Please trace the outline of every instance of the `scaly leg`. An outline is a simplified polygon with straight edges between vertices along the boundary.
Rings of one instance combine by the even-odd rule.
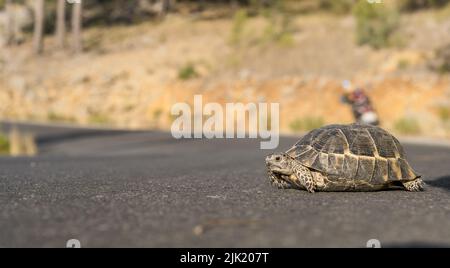
[[[416,192],[425,190],[424,189],[424,185],[425,183],[419,178],[417,178],[411,181],[405,182],[402,183],[405,188],[407,191],[411,191]]]
[[[302,165],[298,164],[291,167],[294,172],[295,176],[297,180],[292,182],[306,189],[308,192],[313,193],[315,190],[315,185],[313,177],[309,169]]]

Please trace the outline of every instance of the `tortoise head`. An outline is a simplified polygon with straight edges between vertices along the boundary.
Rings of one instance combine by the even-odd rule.
[[[290,163],[291,159],[288,155],[284,153],[279,153],[281,154],[272,154],[267,156],[265,160],[266,161],[266,165],[269,171],[275,174],[289,176],[293,174]]]
[[[272,154],[267,156],[265,160],[269,176],[271,183],[279,188],[291,188],[292,186],[290,182],[289,177],[293,174],[290,163],[291,159],[288,155],[284,153],[278,154]]]

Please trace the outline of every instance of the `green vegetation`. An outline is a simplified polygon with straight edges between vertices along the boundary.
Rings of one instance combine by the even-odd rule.
[[[105,125],[110,123],[111,121],[108,116],[98,113],[92,113],[89,117],[89,122],[90,124]]]
[[[14,129],[10,130],[7,136],[1,133],[0,134],[0,154],[7,154],[11,156],[33,156],[38,153],[38,149],[35,138],[33,134],[24,132],[20,132],[17,128],[12,128]]]
[[[324,120],[320,117],[306,117],[304,118],[298,118],[291,122],[290,125],[290,129],[295,132],[308,131],[309,131],[316,128],[322,127],[324,124]]]
[[[421,130],[419,122],[414,118],[401,118],[395,122],[394,127],[397,132],[401,134],[408,135],[415,135],[420,134]]]
[[[241,44],[245,27],[246,23],[248,19],[247,11],[244,9],[240,9],[240,10],[236,12],[233,18],[233,20],[230,39],[230,43],[233,45],[237,45]]]
[[[398,64],[398,69],[402,70],[406,69],[410,66],[410,62],[406,59],[403,59],[399,61]]]
[[[179,0],[167,11],[175,13],[179,11],[192,13],[207,9],[215,10],[219,9],[232,10],[237,6],[243,10],[248,10],[248,15],[259,15],[267,9],[278,9],[287,14],[301,14],[317,12],[329,12],[335,14],[347,14],[351,12],[352,8],[359,0],[238,0],[234,1],[226,0],[204,0],[200,1],[184,0]],[[141,22],[148,19],[153,19],[157,20],[161,18],[160,10],[149,8],[149,4],[157,1],[143,0],[89,0],[84,3],[84,27],[97,26],[109,26],[113,24],[127,25]],[[407,12],[428,8],[441,8],[450,3],[450,0],[395,0],[395,3],[399,10]],[[56,8],[56,0],[46,0],[45,11],[45,31],[49,34],[53,33],[55,28]],[[33,1],[18,0],[14,0],[14,4],[22,4],[27,3],[30,7]],[[374,6],[384,6],[393,0],[382,0],[387,3],[379,4],[371,4]],[[5,0],[0,0],[0,9],[4,8]],[[234,16],[242,16],[243,12],[239,12]],[[367,2],[367,0],[361,0],[360,2]],[[28,30],[32,30],[31,24]],[[233,5],[229,4],[233,1]]]
[[[438,108],[438,115],[442,122],[447,123],[445,122],[450,122],[450,107],[446,106],[441,106],[439,107]]]
[[[188,63],[180,68],[178,72],[178,78],[181,80],[188,80],[193,78],[197,78],[199,76],[198,72],[197,72],[194,64],[190,63]]]
[[[403,11],[413,11],[424,8],[435,8],[442,7],[450,3],[450,0],[398,0],[398,4],[399,8]]]
[[[158,109],[153,112],[153,117],[154,121],[158,121],[163,113],[163,110],[162,109]]]
[[[9,154],[10,150],[10,142],[7,136],[2,133],[0,133],[0,154]]]
[[[284,6],[280,5],[275,9],[268,9],[264,12],[264,16],[267,22],[267,25],[264,30],[263,35],[261,39],[264,42],[273,42],[277,43],[281,45],[289,46],[294,43],[293,34],[292,15],[285,11]]]
[[[358,44],[362,45],[367,44],[377,49],[392,45],[392,37],[399,24],[399,15],[395,9],[386,7],[386,5],[376,4],[371,4],[364,0],[360,0],[355,6],[353,11],[356,21],[356,36]]]
[[[231,45],[240,47],[246,44],[257,45],[261,45],[269,43],[276,43],[285,46],[289,46],[294,43],[292,21],[292,13],[288,11],[284,4],[284,1],[274,1],[273,4],[263,5],[259,2],[251,1],[253,3],[247,8],[241,8],[234,14],[229,41]],[[257,16],[265,19],[265,26],[262,33],[249,29],[248,22],[250,15]]]
[[[350,13],[355,2],[355,0],[320,0],[320,9],[327,11],[329,11],[335,14],[343,14]]]
[[[431,68],[437,72],[444,74],[446,73],[450,73],[450,44],[447,45],[436,50],[435,56],[433,60],[431,62]]]
[[[69,117],[55,113],[55,112],[50,111],[47,115],[47,119],[50,121],[55,122],[64,122],[71,123],[76,121],[73,117]]]
[[[174,122],[178,117],[178,115],[176,115],[172,114],[170,111],[167,113],[167,117],[170,123]]]
[[[83,28],[103,26],[137,24],[147,20],[160,21],[166,11],[173,13],[187,14],[207,10],[221,14],[216,16],[233,16],[233,24],[230,36],[230,43],[234,45],[240,45],[245,38],[249,39],[245,32],[252,35],[255,31],[246,31],[249,17],[254,16],[262,16],[267,18],[268,24],[261,36],[249,42],[260,42],[264,44],[269,41],[285,46],[291,46],[294,42],[290,18],[299,14],[325,12],[336,14],[349,14],[352,10],[357,22],[356,40],[360,44],[367,44],[375,48],[381,48],[394,45],[402,41],[395,37],[394,33],[398,26],[399,17],[397,12],[408,12],[428,8],[439,8],[443,10],[450,0],[397,0],[393,1],[385,0],[380,4],[371,4],[366,0],[238,0],[234,1],[226,0],[206,0],[200,1],[184,0],[172,1],[172,7],[164,11],[149,7],[157,1],[143,0],[131,0],[127,1],[115,0],[89,0],[83,6]],[[45,11],[45,33],[50,35],[55,33],[56,0],[46,0]],[[101,48],[103,42],[115,42],[116,40],[104,40],[103,36],[86,36],[84,47],[88,50],[95,50],[99,53],[106,52]],[[30,7],[32,1],[17,0],[13,3],[26,3]],[[30,24],[23,29],[28,32],[32,31],[34,25]],[[5,0],[0,0],[0,9],[4,8]],[[160,37],[161,41],[167,39],[163,33]],[[121,40],[121,36],[117,36],[117,41]],[[69,13],[70,4],[66,8]],[[216,12],[222,10],[227,12]]]
[[[444,130],[448,133],[450,133],[450,107],[448,106],[446,106],[442,105],[444,106],[439,106],[437,110],[439,119],[441,120],[441,123]]]

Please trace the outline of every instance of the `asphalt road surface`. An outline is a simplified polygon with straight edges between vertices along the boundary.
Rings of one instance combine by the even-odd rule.
[[[270,186],[265,172],[264,157],[272,151],[259,150],[259,140],[174,140],[169,133],[151,132],[134,132],[43,127],[22,125],[21,130],[36,133],[40,152],[37,157],[0,158],[0,247],[65,247],[67,239],[77,238],[83,247],[365,247],[368,239],[378,239],[383,247],[450,247],[450,146],[436,145],[404,144],[412,166],[423,175],[427,185],[426,191],[417,193],[396,190],[375,192],[317,193],[312,194],[297,190],[280,190]],[[295,142],[295,138],[283,137],[279,148],[284,151]],[[4,131],[10,125],[3,124]]]

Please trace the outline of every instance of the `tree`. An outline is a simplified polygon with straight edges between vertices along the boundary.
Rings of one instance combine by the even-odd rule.
[[[34,29],[33,44],[34,52],[37,54],[41,54],[43,51],[43,45],[44,47],[43,41],[44,19],[44,0],[35,0],[34,3]]]
[[[73,4],[72,13],[72,36],[73,34],[72,46],[75,53],[78,53],[82,51],[82,38],[81,34],[82,28],[82,0],[79,0]]]
[[[162,8],[162,12],[164,15],[168,13],[174,4],[174,0],[162,0],[163,3],[161,4],[163,5]]]
[[[59,48],[63,48],[65,44],[65,34],[66,30],[65,25],[65,4],[66,0],[57,0],[56,29],[56,33],[57,45]]]

